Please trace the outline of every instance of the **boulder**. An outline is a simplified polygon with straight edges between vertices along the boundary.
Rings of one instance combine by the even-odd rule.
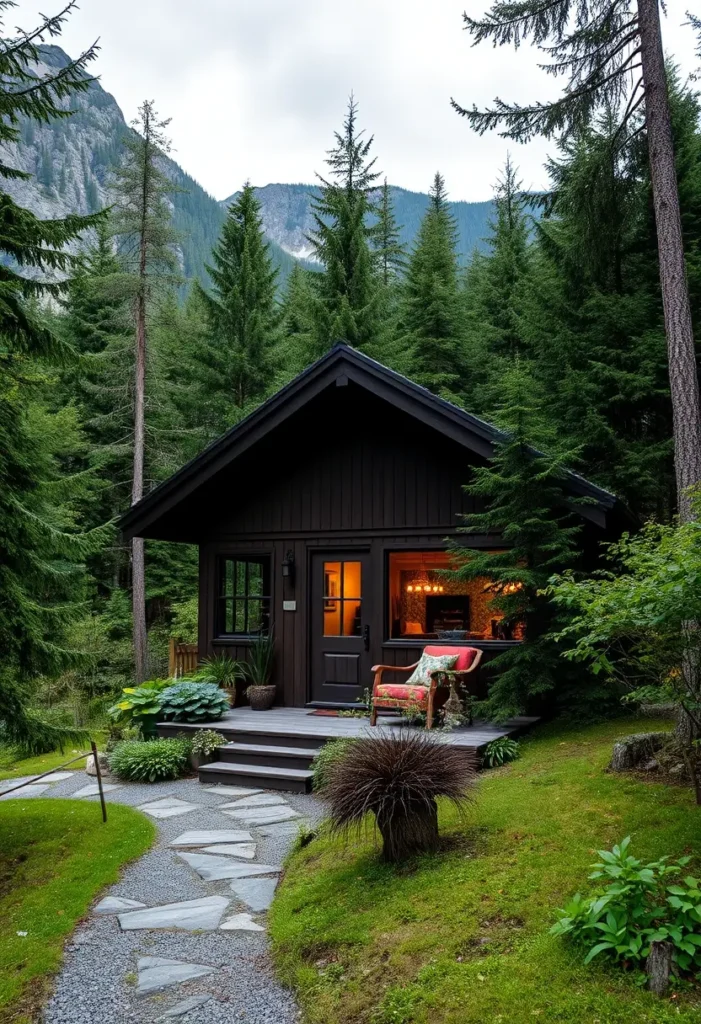
[[[671,734],[667,732],[633,734],[614,744],[613,753],[610,767],[612,771],[624,771],[632,769],[638,766],[643,762],[648,762],[654,753],[660,749],[669,739]]]
[[[88,755],[86,762],[86,773],[91,776],[96,776],[97,772],[95,764],[95,760],[93,755]],[[108,765],[107,756],[100,752],[98,755],[100,769],[103,776],[108,773]]]

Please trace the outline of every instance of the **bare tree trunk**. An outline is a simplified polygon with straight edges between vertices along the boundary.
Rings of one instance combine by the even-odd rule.
[[[687,523],[693,516],[690,492],[701,480],[701,418],[697,366],[684,254],[680,208],[658,0],[638,0],[642,71],[645,89],[645,108],[650,167],[658,244],[660,275],[668,353],[669,374],[672,403],[677,497],[680,520]],[[688,692],[696,697],[701,693],[701,677],[694,657],[685,657],[682,666]],[[687,743],[697,735],[697,728],[681,709],[677,732],[680,742]],[[697,625],[689,622],[688,629],[693,631]]]
[[[697,368],[683,246],[680,209],[664,58],[662,43],[658,0],[638,0],[642,71],[645,89],[645,108],[650,167],[658,242],[660,275],[668,353],[669,372],[672,402],[675,450],[675,466],[680,518],[688,522],[692,514],[688,491],[701,481],[701,420]]]
[[[134,410],[134,443],[132,504],[138,502],[143,494],[145,435],[145,377],[146,355],[145,318],[145,298],[140,288],[137,304]],[[145,563],[143,538],[135,537],[132,541],[132,591],[133,637],[136,683],[142,682],[147,678],[148,662],[145,598]]]

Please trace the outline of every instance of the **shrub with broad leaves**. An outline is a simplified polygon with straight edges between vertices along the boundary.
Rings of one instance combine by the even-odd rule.
[[[138,782],[155,782],[176,779],[183,775],[187,767],[190,748],[189,741],[177,739],[157,739],[144,741],[133,740],[119,743],[108,756],[109,770],[121,779]]]
[[[487,744],[483,757],[484,763],[488,768],[498,767],[515,760],[520,756],[520,746],[518,742],[507,737],[500,737]]]
[[[230,706],[226,695],[216,684],[181,681],[170,686],[160,694],[161,717],[165,720],[194,723],[220,719]]]
[[[123,689],[121,699],[114,705],[108,709],[108,713],[114,722],[125,727],[137,727],[145,737],[155,732],[155,726],[161,711],[161,695],[163,691],[172,685],[171,680],[163,679],[156,679],[145,682],[138,687],[127,687]]]
[[[578,893],[567,907],[558,911],[559,919],[550,931],[555,935],[568,936],[587,948],[586,963],[601,955],[630,966],[644,964],[653,942],[669,942],[673,948],[673,961],[681,972],[698,972],[701,968],[701,884],[697,878],[683,873],[689,862],[689,856],[671,862],[668,857],[645,864],[629,854],[630,836],[610,851],[599,851],[600,861],[589,878],[607,881],[606,888],[588,899]]]

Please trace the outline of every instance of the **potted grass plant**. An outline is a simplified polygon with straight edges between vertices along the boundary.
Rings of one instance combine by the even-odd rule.
[[[250,645],[248,660],[241,665],[249,684],[245,692],[252,710],[267,710],[271,708],[274,702],[276,691],[276,686],[270,683],[274,660],[274,639],[272,633],[262,634],[254,639]]]

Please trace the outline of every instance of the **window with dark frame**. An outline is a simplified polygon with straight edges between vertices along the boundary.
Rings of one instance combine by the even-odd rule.
[[[256,636],[268,632],[270,625],[270,597],[271,577],[269,556],[235,556],[220,558],[218,568],[218,590],[217,631],[218,635]]]

